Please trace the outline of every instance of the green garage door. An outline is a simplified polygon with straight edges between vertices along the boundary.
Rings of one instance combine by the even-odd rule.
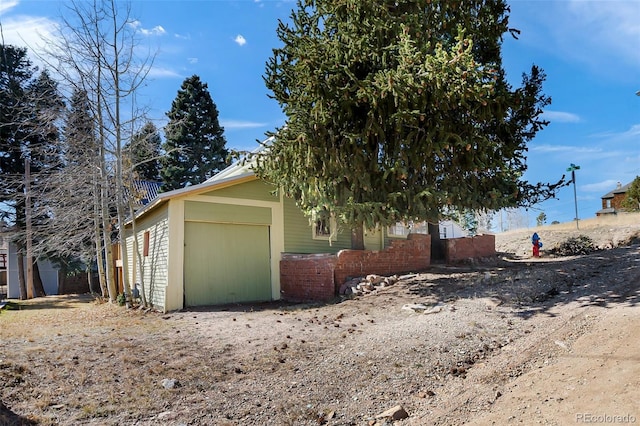
[[[264,225],[249,225],[185,222],[185,259],[184,266],[185,288],[185,306],[199,306],[241,302],[262,301],[271,300],[269,227]]]

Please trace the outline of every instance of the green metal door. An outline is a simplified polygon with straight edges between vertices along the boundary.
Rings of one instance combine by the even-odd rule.
[[[241,302],[261,301],[272,300],[271,289],[269,227],[264,225],[223,224],[216,223],[185,222],[184,281],[186,306],[199,306]]]

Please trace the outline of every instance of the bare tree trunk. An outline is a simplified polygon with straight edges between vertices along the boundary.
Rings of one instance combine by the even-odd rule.
[[[18,277],[20,292],[20,300],[27,300],[27,289],[25,276],[24,263],[23,247],[20,243],[16,243],[17,253],[16,252]]]
[[[362,223],[360,225],[353,228],[351,232],[351,249],[356,250],[364,250],[365,246],[364,241],[364,232]]]
[[[43,284],[40,272],[38,263],[36,259],[32,259],[33,280],[34,292],[34,297],[45,297],[46,295]]]
[[[104,298],[109,297],[109,293],[105,269],[105,259],[100,228],[100,217],[99,210],[100,212],[99,198],[95,196],[94,203],[94,242],[96,253],[96,258],[98,273],[98,278],[102,296]],[[90,269],[88,273],[91,273]]]

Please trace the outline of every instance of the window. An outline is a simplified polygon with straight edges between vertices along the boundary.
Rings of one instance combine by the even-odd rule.
[[[334,217],[323,217],[321,218],[314,218],[312,225],[312,238],[315,240],[320,240],[335,241],[335,235],[331,235],[335,232],[337,226]]]
[[[411,233],[428,234],[428,226],[427,222],[398,222],[394,225],[392,225],[387,228],[387,235],[392,238],[405,238]]]
[[[146,257],[149,255],[150,236],[150,232],[149,231],[145,231],[143,239],[143,256]]]

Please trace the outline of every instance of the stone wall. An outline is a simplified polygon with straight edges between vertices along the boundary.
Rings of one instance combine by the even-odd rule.
[[[494,257],[496,255],[495,244],[495,235],[479,235],[477,236],[443,240],[445,247],[445,258],[447,264],[456,264],[474,259]]]

